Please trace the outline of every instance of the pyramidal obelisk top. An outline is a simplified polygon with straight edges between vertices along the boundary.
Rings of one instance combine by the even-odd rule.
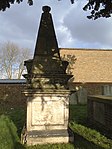
[[[43,12],[41,18],[38,34],[37,39],[35,50],[34,56],[41,55],[49,55],[53,56],[60,57],[59,52],[58,45],[55,32],[52,18],[50,11],[52,9],[48,6],[43,6],[42,8]]]
[[[26,78],[30,88],[42,89],[42,90],[47,88],[48,89],[53,89],[51,88],[59,89],[61,88],[66,89],[68,80],[73,76],[71,75],[66,74],[66,69],[68,65],[68,62],[66,61],[62,61],[60,55],[57,41],[52,18],[50,11],[52,9],[48,6],[43,6],[42,11],[43,9],[43,12],[41,18],[39,29],[38,33],[37,38],[34,55],[33,59],[25,61],[25,64],[27,68],[28,74],[25,74],[24,77]]]

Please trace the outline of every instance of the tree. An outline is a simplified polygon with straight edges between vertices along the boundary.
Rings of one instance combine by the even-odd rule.
[[[0,0],[0,10],[5,11],[7,9],[5,8],[10,8],[10,5],[15,3],[16,1],[19,5],[19,3],[23,1],[24,0]],[[27,0],[29,5],[33,5],[33,0]]]
[[[84,6],[83,10],[89,10],[87,9],[91,10],[91,15],[86,17],[90,18],[88,19],[94,18],[92,19],[97,19],[101,17],[107,17],[105,18],[111,17],[112,11],[112,0],[89,0],[87,4]]]
[[[76,55],[72,55],[68,54],[66,55],[65,53],[64,56],[63,54],[61,58],[64,62],[65,61],[69,62],[69,65],[67,67],[67,71],[66,69],[67,74],[73,75],[71,74],[73,74],[74,66],[75,63],[77,59],[75,56]],[[69,81],[69,82],[73,82],[74,78],[73,76]]]
[[[101,17],[107,17],[105,18],[111,17],[112,11],[112,0],[87,0],[87,4],[84,6],[83,10],[89,10],[91,11],[91,15],[89,16],[87,16],[87,18],[92,19],[97,19]],[[23,1],[24,0],[0,0],[0,10],[4,11],[7,9],[5,8],[10,8],[10,5],[15,3],[15,2],[19,3]],[[33,5],[33,0],[27,0],[27,1],[29,5]],[[68,0],[73,4],[76,0]]]
[[[12,42],[7,42],[3,44],[3,47],[2,45],[0,52],[1,50],[0,57],[0,68],[1,76],[5,76],[2,78],[15,79],[20,79],[22,76],[22,74],[25,69],[24,64],[24,60],[28,59],[29,58],[31,54],[30,55],[30,51],[29,49],[25,49],[21,48],[17,45]]]
[[[76,55],[71,55],[69,54],[65,55],[65,54],[60,58],[64,61],[68,61],[69,63],[69,64],[66,71],[67,71],[68,74],[72,74],[74,69],[74,65],[77,59],[75,56]]]

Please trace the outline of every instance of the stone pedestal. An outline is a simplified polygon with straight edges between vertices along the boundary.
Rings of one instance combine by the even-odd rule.
[[[27,144],[30,145],[40,144],[51,143],[68,143],[69,141],[68,126],[69,108],[69,92],[66,90],[60,91],[62,92],[57,91],[53,92],[42,92],[31,90],[26,90],[25,93],[27,97]]]
[[[69,141],[68,127],[69,113],[69,94],[70,92],[68,88],[68,80],[73,76],[66,73],[66,69],[69,63],[66,61],[62,61],[60,55],[53,24],[52,17],[50,13],[50,9],[52,9],[48,6],[44,6],[39,29],[36,45],[35,49],[34,58],[30,60],[25,61],[25,65],[28,73],[24,75],[27,81],[27,90],[25,91],[24,92],[27,97],[27,117],[26,130],[27,134],[26,139],[28,145],[40,144],[51,143],[68,143]]]

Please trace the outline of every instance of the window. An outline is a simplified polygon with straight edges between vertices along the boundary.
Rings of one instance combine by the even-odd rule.
[[[112,85],[104,85],[103,88],[103,95],[108,96],[112,96]]]

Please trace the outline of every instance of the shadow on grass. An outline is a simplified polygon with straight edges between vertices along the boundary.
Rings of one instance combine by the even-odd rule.
[[[69,114],[70,112],[69,118],[71,122],[75,122],[80,124],[87,125],[87,105],[85,104],[86,105],[81,104],[83,105],[79,104],[77,105],[70,105],[70,107],[69,111],[70,109]]]
[[[16,109],[11,110],[8,115],[9,115],[9,117],[13,122],[17,128],[17,132],[20,139],[21,136],[21,132],[23,128],[23,127],[25,124],[25,118],[26,120],[25,116],[26,114],[25,109],[20,108],[16,108]]]
[[[24,124],[25,126],[26,114],[26,108],[20,107],[16,107],[5,105],[7,106],[0,105],[0,115],[3,115],[1,114],[8,116],[10,120],[11,119],[15,125],[17,129],[17,132],[20,139],[21,136],[21,132],[23,128]]]
[[[25,149],[25,148],[19,141],[18,137],[15,136],[17,135],[15,131],[14,133],[14,129],[13,131],[12,128],[10,124],[11,123],[6,123],[7,127],[7,128],[9,131],[11,138],[11,139],[13,143],[14,149]]]
[[[101,147],[97,145],[96,145],[91,142],[88,141],[79,135],[77,134],[75,134],[74,145],[76,149],[79,149],[77,148],[82,149],[105,149]]]
[[[15,148],[13,149],[26,149],[26,147],[19,142],[16,142],[15,144]]]

